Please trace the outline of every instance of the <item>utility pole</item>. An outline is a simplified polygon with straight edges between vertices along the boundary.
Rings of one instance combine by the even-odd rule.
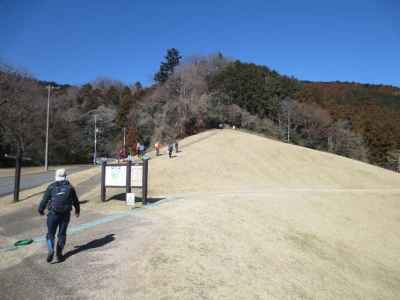
[[[51,85],[49,85],[47,86],[48,90],[48,95],[47,108],[46,127],[46,134],[45,153],[45,167],[44,165],[45,171],[48,171],[48,150],[49,132],[49,115],[50,105],[50,101]]]
[[[97,148],[97,115],[94,115],[94,126],[95,124],[94,129],[94,151],[93,160],[93,164],[96,164]]]
[[[125,151],[126,145],[126,129],[124,126],[123,131],[123,147]]]
[[[288,105],[288,121],[287,136],[287,142],[290,143],[290,105]]]

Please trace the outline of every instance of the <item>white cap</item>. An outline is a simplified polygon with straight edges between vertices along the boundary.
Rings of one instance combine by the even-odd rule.
[[[61,169],[57,169],[55,175],[55,180],[58,181],[62,181],[66,179],[67,174],[65,169],[63,168]]]

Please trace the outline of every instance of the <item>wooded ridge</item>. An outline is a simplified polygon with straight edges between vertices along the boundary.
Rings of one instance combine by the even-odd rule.
[[[14,163],[6,159],[3,154],[23,153],[33,159],[33,164],[42,164],[44,158],[48,85],[52,86],[50,99],[49,162],[55,164],[87,163],[92,161],[94,137],[94,115],[97,121],[97,156],[116,156],[122,148],[123,132],[127,133],[125,153],[133,153],[137,142],[150,146],[157,142],[165,144],[210,128],[216,128],[221,124],[227,124],[262,134],[269,137],[315,149],[327,151],[394,170],[398,168],[400,149],[400,88],[392,86],[341,82],[310,82],[283,75],[265,66],[228,59],[220,53],[213,55],[183,59],[177,49],[168,49],[159,71],[154,76],[154,84],[145,87],[138,81],[129,86],[121,82],[108,78],[99,78],[82,86],[60,85],[54,82],[39,81],[31,76],[5,65],[0,67],[0,166],[9,166]]]

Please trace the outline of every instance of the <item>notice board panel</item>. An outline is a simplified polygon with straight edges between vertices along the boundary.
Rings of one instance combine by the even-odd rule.
[[[105,185],[108,186],[114,186],[119,187],[117,186],[125,187],[126,185],[126,175],[127,167],[125,166],[106,166],[105,179]]]
[[[131,166],[131,186],[137,187],[141,187],[143,182],[143,166],[141,165]]]

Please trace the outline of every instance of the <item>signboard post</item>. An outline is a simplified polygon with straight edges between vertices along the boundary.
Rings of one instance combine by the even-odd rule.
[[[148,159],[147,159],[145,160],[144,161],[142,170],[142,188],[143,198],[143,202],[146,206],[147,202],[147,196],[148,178]]]
[[[105,183],[106,167],[107,162],[105,161],[102,162],[101,171],[101,201],[103,202],[105,201],[106,191]]]
[[[126,179],[126,194],[131,193],[131,171],[132,161],[128,160],[127,164]]]

